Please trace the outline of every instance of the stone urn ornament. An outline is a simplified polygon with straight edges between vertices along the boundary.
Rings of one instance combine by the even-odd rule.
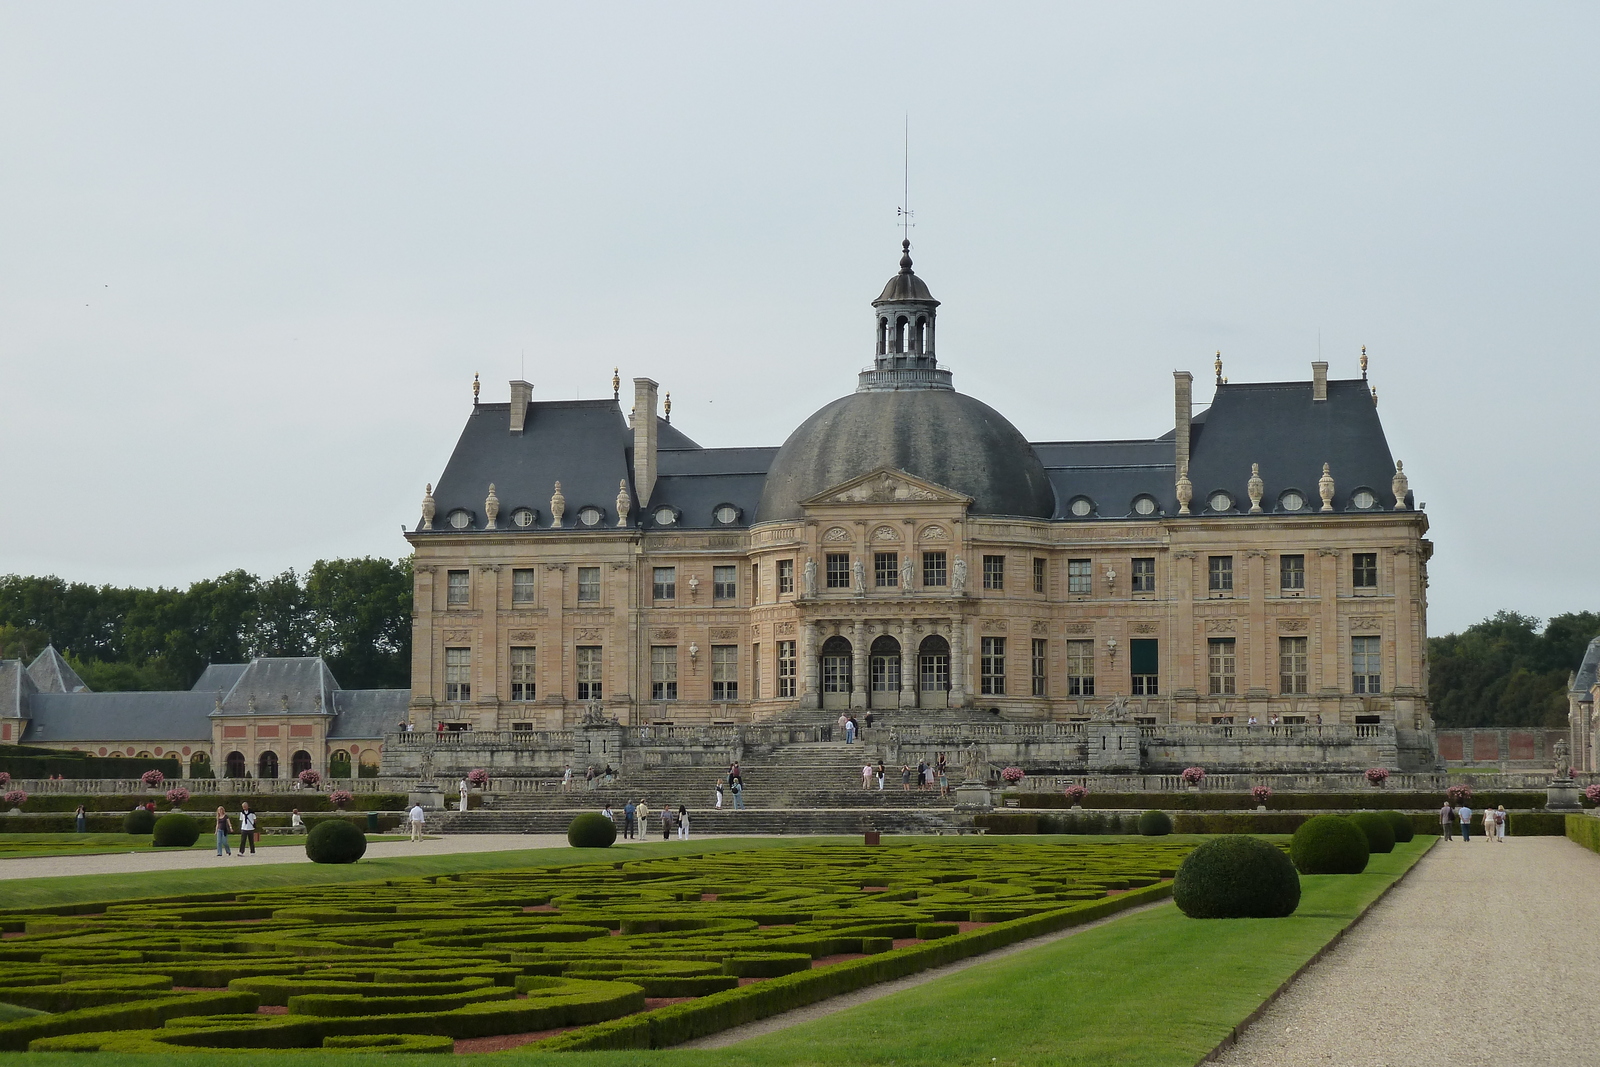
[[[1247,490],[1251,505],[1248,513],[1255,514],[1262,513],[1261,501],[1264,493],[1264,483],[1260,473],[1260,463],[1252,463],[1252,472],[1247,484]]]
[[[552,519],[552,528],[558,529],[562,528],[562,521],[566,506],[566,500],[562,492],[561,483],[558,479],[554,485],[554,490],[550,502],[550,511]]]
[[[487,529],[496,529],[496,522],[500,509],[500,502],[496,492],[495,483],[490,483],[485,503],[485,512],[487,519]]]
[[[1321,477],[1318,484],[1319,494],[1322,501],[1321,512],[1333,512],[1332,502],[1335,492],[1335,483],[1331,473],[1330,464],[1325,462]]]
[[[432,493],[431,483],[426,483],[425,488],[425,494],[422,501],[423,530],[429,530],[433,529],[433,522],[436,512],[436,503]]]
[[[1186,515],[1191,514],[1190,505],[1193,499],[1193,485],[1188,475],[1187,463],[1180,469],[1175,488],[1176,496],[1180,506],[1179,515]]]

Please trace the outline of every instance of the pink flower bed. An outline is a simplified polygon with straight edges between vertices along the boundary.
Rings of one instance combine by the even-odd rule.
[[[1067,787],[1064,791],[1066,798],[1074,805],[1080,804],[1089,793],[1088,789],[1081,785],[1075,784]]]
[[[316,788],[320,783],[322,776],[317,770],[308,769],[299,773],[298,779],[302,786],[309,788]]]
[[[1019,767],[1013,766],[1004,768],[1001,773],[1002,780],[1009,784],[1015,784],[1021,781],[1025,776],[1025,772]]]
[[[191,794],[188,790],[182,787],[175,787],[168,790],[166,794],[167,800],[175,806],[180,805],[190,799]]]
[[[1391,773],[1385,768],[1377,767],[1368,769],[1365,773],[1365,777],[1368,782],[1375,786],[1381,786],[1385,784]]]
[[[153,769],[145,772],[140,778],[146,788],[157,788],[161,786],[165,779],[164,775],[161,771]]]
[[[1273,794],[1273,790],[1269,787],[1264,785],[1260,785],[1252,788],[1251,792],[1252,796],[1258,804],[1264,805]]]
[[[1189,767],[1181,772],[1181,776],[1184,782],[1190,786],[1196,786],[1200,784],[1206,776],[1205,770],[1200,767]]]
[[[336,790],[329,794],[329,801],[336,808],[341,810],[353,801],[353,795],[350,791],[344,790]]]
[[[6,793],[3,800],[8,804],[14,807],[19,807],[28,800],[28,795],[25,791],[19,790],[13,790]]]
[[[1471,799],[1473,794],[1471,787],[1464,785],[1457,785],[1447,788],[1446,797],[1449,802],[1456,805],[1464,804]]]

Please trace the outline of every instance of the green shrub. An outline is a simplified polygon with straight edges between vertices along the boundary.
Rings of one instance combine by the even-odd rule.
[[[1094,793],[1094,806],[1098,809],[1122,809],[1141,810],[1156,807],[1171,811],[1237,811],[1254,810],[1258,803],[1249,792],[1183,791],[1172,792]],[[1372,791],[1365,788],[1359,791],[1341,793],[1277,792],[1268,798],[1266,806],[1272,811],[1336,810],[1359,810],[1367,808],[1373,801]],[[1490,790],[1475,793],[1473,807],[1504,805],[1508,810],[1542,808],[1546,799],[1543,792]],[[1443,794],[1435,792],[1397,792],[1385,788],[1382,801],[1399,810],[1438,810],[1443,801]],[[1071,801],[1060,793],[1005,793],[1006,802],[1016,801],[1020,809],[1068,809]]]
[[[367,842],[364,833],[353,824],[343,820],[332,819],[317,824],[308,835],[305,848],[308,858],[314,863],[339,864],[352,863],[360,859],[367,849]]]
[[[1388,820],[1395,843],[1404,843],[1412,841],[1415,835],[1415,831],[1412,819],[1401,813],[1390,809],[1377,813]]]
[[[924,940],[930,940],[957,935],[960,931],[959,923],[950,922],[933,922],[929,923],[918,923],[915,927],[915,937]]]
[[[156,820],[154,813],[144,808],[140,807],[129,812],[123,819],[123,832],[130,835],[147,835],[152,834]]]
[[[1151,809],[1144,812],[1139,818],[1138,826],[1140,834],[1146,836],[1164,836],[1172,833],[1172,818],[1163,810]]]
[[[1395,834],[1389,821],[1381,812],[1359,812],[1346,817],[1361,829],[1368,842],[1369,852],[1375,854],[1386,854],[1392,852],[1395,844]]]
[[[1174,832],[1186,834],[1292,834],[1311,816],[1305,813],[1289,812],[1255,812],[1230,811],[1226,812],[1180,812],[1173,818]]]
[[[612,820],[599,813],[590,812],[580,814],[573,819],[569,825],[567,833],[569,843],[572,847],[595,848],[609,847],[617,839],[616,825]]]
[[[1507,836],[1563,836],[1566,832],[1566,815],[1554,812],[1508,812]]]
[[[1289,856],[1300,874],[1358,874],[1365,870],[1369,857],[1368,843],[1360,827],[1342,816],[1323,815],[1310,818],[1294,833]]]
[[[192,817],[183,813],[174,812],[163,816],[156,821],[153,828],[153,846],[158,847],[187,848],[195,844],[200,834],[200,824]]]
[[[331,1035],[323,1038],[322,1046],[325,1051],[400,1053],[454,1053],[454,1039],[448,1036],[417,1034],[359,1034],[355,1035]]]
[[[1600,818],[1584,814],[1567,814],[1565,818],[1565,837],[1592,851],[1600,853]]]
[[[1227,835],[1205,842],[1188,855],[1179,867],[1173,885],[1173,898],[1179,909],[1192,918],[1279,918],[1294,913],[1301,895],[1299,879],[1293,864],[1281,849],[1258,838],[1242,835]]]

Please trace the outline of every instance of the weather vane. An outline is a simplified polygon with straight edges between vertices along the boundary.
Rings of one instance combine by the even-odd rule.
[[[909,240],[909,229],[916,225],[911,221],[915,214],[909,208],[909,116],[907,113],[906,119],[904,141],[903,195],[902,204],[896,211],[903,229],[903,238],[908,244]]]

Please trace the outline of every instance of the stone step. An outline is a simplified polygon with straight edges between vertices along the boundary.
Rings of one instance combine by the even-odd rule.
[[[900,809],[791,809],[764,811],[719,811],[689,807],[691,834],[727,835],[748,834],[826,834],[853,835],[872,829],[895,833],[940,833],[954,830],[953,812]],[[465,813],[435,813],[428,818],[428,830],[450,834],[539,834],[564,833],[574,816],[597,809],[586,808],[577,810],[526,811],[492,811],[476,810]],[[659,817],[652,815],[642,837],[659,838],[662,830]]]
[[[714,803],[714,792],[699,781],[686,786],[662,785],[645,786],[630,781],[617,783],[608,788],[549,794],[509,794],[491,797],[485,808],[496,811],[536,811],[572,809],[582,807],[598,808],[609,801],[615,808],[627,800],[642,796],[654,800],[674,798],[708,807]],[[745,806],[750,809],[795,808],[948,808],[954,805],[954,796],[940,797],[936,790],[907,792],[895,786],[884,790],[822,790],[810,789],[787,791],[752,789],[745,793]],[[731,793],[725,793],[724,807],[731,810],[733,802]]]

